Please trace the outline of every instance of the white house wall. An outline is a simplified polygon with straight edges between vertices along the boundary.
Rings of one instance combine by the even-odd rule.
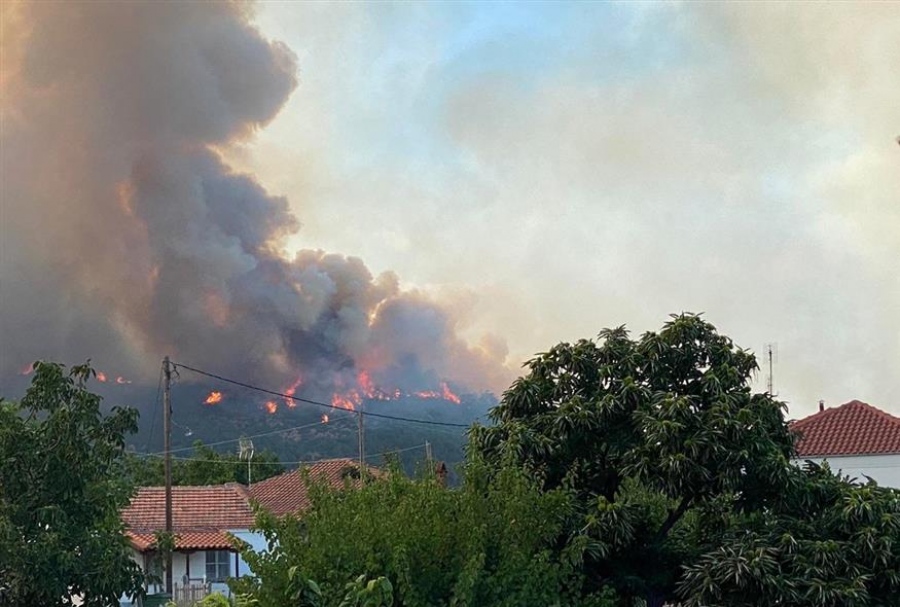
[[[812,461],[816,463],[827,461],[832,470],[846,476],[855,477],[861,482],[865,482],[866,475],[872,478],[880,485],[889,487],[900,488],[900,453],[890,455],[839,456],[803,458],[793,462],[800,465],[805,461]]]

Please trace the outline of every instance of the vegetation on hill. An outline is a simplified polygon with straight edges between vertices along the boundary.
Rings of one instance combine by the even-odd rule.
[[[172,468],[172,484],[177,486],[182,485],[211,485],[232,482],[243,484],[260,481],[283,472],[284,468],[279,462],[277,455],[267,450],[254,454],[249,467],[246,459],[242,459],[235,453],[220,453],[199,440],[194,443],[192,451],[182,451],[173,455]],[[125,463],[126,473],[132,483],[138,486],[159,486],[165,484],[164,459],[159,453],[150,456],[127,453]]]

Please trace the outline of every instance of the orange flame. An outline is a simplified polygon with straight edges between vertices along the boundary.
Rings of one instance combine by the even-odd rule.
[[[328,414],[324,414],[321,416],[321,420],[323,424],[327,424],[329,422],[329,418]]]
[[[441,391],[421,391],[413,393],[414,396],[424,399],[439,399],[448,401],[456,404],[460,404],[461,400],[459,396],[452,392],[446,382],[441,382]]]
[[[96,374],[96,379],[101,382],[107,382],[107,377],[105,373],[101,371],[97,371]]]
[[[444,400],[457,404],[461,404],[461,398],[453,392],[446,382],[441,382],[438,390],[428,390],[408,393],[396,388],[389,390],[376,385],[368,371],[362,370],[356,375],[356,387],[333,393],[331,400],[332,407],[350,410],[356,410],[364,400],[390,401],[410,396],[425,399]]]
[[[302,385],[303,381],[302,377],[298,377],[290,387],[284,390],[284,394],[289,397],[293,397],[296,393],[297,389]],[[289,408],[293,408],[297,405],[296,401],[292,398],[284,398],[284,402]]]
[[[274,414],[277,410],[278,406],[276,402],[272,401],[268,401],[264,404],[266,409],[269,414]]]
[[[122,385],[127,384],[132,384],[131,380],[125,379],[125,378],[121,376],[117,376],[115,382],[118,384]]]
[[[342,394],[336,393],[332,396],[331,403],[332,407],[348,410],[355,410],[362,400],[360,395],[356,390],[351,390]]]
[[[213,405],[217,404],[223,400],[223,393],[219,391],[212,391],[207,397],[204,401],[204,404]]]

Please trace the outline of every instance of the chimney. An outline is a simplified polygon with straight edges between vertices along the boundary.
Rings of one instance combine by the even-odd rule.
[[[819,412],[821,412],[825,410],[825,404],[824,400],[819,400]]]

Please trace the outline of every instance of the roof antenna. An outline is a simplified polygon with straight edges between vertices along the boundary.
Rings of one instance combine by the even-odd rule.
[[[778,395],[774,391],[774,373],[773,350],[773,346],[776,353],[777,353],[777,344],[768,343],[770,344],[766,344],[766,353],[768,368],[767,387],[767,391],[770,397],[774,397]]]
[[[239,459],[242,460],[246,458],[248,466],[248,489],[251,485],[251,461],[254,454],[254,447],[251,439],[243,437],[239,439]]]

